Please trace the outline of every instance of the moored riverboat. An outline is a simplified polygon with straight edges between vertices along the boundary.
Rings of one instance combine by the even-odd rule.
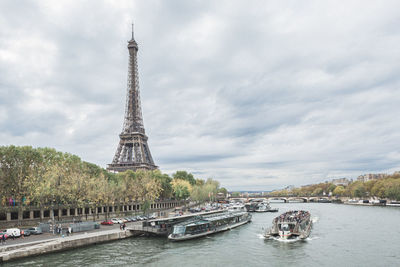
[[[245,205],[244,205],[241,203],[235,203],[237,204],[232,204],[228,206],[228,211],[234,212],[237,211],[246,211],[246,209]]]
[[[276,237],[282,239],[303,239],[307,238],[310,234],[312,226],[311,215],[308,211],[300,210],[295,211],[288,211],[273,219],[272,227],[265,232],[264,237]]]
[[[245,206],[246,210],[249,212],[255,212],[256,209],[258,205],[258,202],[248,202],[250,203],[246,203]]]
[[[258,203],[255,209],[255,212],[278,212],[278,210],[276,207],[275,209],[271,208],[270,204],[267,202],[260,202],[262,203]]]
[[[180,241],[192,239],[228,230],[242,225],[247,223],[251,221],[251,216],[248,212],[242,211],[235,212],[228,211],[224,212],[225,213],[209,216],[199,216],[191,220],[178,224],[173,227],[173,232],[168,237],[169,240],[176,241]]]

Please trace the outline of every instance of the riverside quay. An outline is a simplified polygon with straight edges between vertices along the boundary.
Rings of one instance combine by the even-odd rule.
[[[87,206],[77,208],[71,205],[57,205],[47,209],[34,206],[23,206],[23,211],[19,213],[19,206],[14,206],[0,207],[0,226],[5,227],[13,226],[18,224],[18,220],[23,225],[31,225],[40,221],[57,220],[57,221],[78,219],[82,221],[89,220],[103,220],[107,217],[123,216],[125,214],[139,213],[143,212],[142,207],[143,203],[127,203],[125,204],[118,204],[110,206],[99,206],[95,207],[87,205]],[[150,205],[148,212],[157,212],[186,204],[184,201],[172,200],[166,200],[164,201],[157,201]]]

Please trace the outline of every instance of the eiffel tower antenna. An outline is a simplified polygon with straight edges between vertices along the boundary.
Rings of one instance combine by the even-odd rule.
[[[132,40],[134,40],[134,25],[132,21]]]

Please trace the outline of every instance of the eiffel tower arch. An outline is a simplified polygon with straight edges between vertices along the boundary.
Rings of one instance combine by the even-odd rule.
[[[128,73],[128,83],[123,128],[121,134],[119,135],[120,139],[115,155],[111,164],[108,164],[107,170],[111,172],[122,172],[128,170],[153,170],[158,168],[154,163],[147,141],[148,137],[146,136],[143,122],[140,97],[137,57],[138,49],[138,45],[134,39],[133,28],[132,24],[132,39],[128,43],[129,58]]]

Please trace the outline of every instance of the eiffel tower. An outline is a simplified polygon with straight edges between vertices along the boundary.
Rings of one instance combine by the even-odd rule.
[[[108,164],[107,170],[111,172],[122,172],[128,170],[153,170],[158,168],[154,163],[147,143],[148,138],[145,134],[142,115],[140,97],[137,59],[138,45],[134,39],[133,24],[132,25],[132,39],[128,43],[129,58],[127,96],[126,99],[125,114],[122,132],[119,136],[120,140],[115,155],[111,164]]]

